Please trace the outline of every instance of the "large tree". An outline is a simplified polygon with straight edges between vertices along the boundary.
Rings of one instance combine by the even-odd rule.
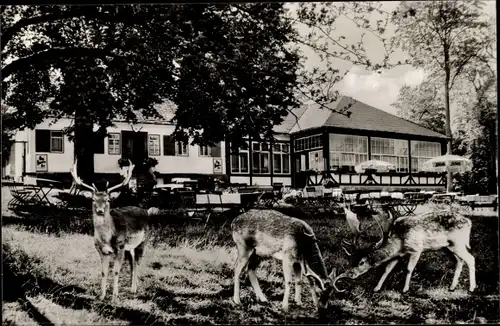
[[[431,79],[428,79],[416,86],[411,86],[405,85],[400,88],[398,100],[391,105],[398,109],[398,115],[432,130],[444,134],[445,132],[445,111],[442,105],[442,92],[439,91],[435,81]]]
[[[6,102],[17,109],[11,121],[16,128],[33,127],[46,118],[75,117],[75,123],[67,132],[74,132],[75,150],[84,179],[91,179],[93,171],[92,126],[99,125],[99,137],[106,136],[106,129],[118,115],[134,123],[136,109],[147,116],[156,116],[154,105],[167,100],[173,101],[178,107],[174,118],[176,125],[175,136],[181,140],[191,136],[195,143],[211,143],[225,139],[242,146],[242,135],[271,137],[273,126],[280,123],[290,108],[298,104],[294,96],[299,56],[289,44],[295,32],[289,20],[284,19],[286,11],[281,3],[269,4],[207,5],[167,5],[69,6],[2,6],[2,86]]]
[[[395,45],[399,46],[408,53],[414,66],[424,67],[441,78],[444,95],[444,105],[446,117],[446,134],[449,139],[447,148],[447,152],[451,154],[452,136],[450,118],[450,92],[458,79],[468,67],[477,63],[487,61],[491,53],[490,49],[495,41],[491,31],[491,25],[484,18],[482,1],[464,1],[458,0],[448,1],[412,2],[401,2],[391,21],[396,25]],[[448,191],[452,190],[451,173],[448,173]]]

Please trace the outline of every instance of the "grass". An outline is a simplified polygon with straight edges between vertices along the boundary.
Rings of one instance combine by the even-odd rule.
[[[270,301],[267,305],[258,304],[247,278],[242,281],[242,307],[232,305],[232,276],[236,253],[230,234],[230,223],[223,219],[214,219],[207,227],[170,216],[158,216],[153,224],[153,238],[147,248],[139,273],[139,287],[136,297],[129,293],[129,267],[126,262],[122,270],[119,303],[110,305],[110,293],[104,302],[98,301],[100,272],[98,255],[93,245],[91,219],[85,216],[4,217],[2,232],[4,263],[4,286],[5,302],[3,322],[8,322],[18,316],[19,324],[29,324],[29,317],[23,315],[22,307],[16,306],[19,293],[32,297],[40,310],[63,323],[72,324],[152,324],[157,323],[180,324],[211,324],[338,323],[342,324],[395,323],[466,323],[486,321],[491,323],[499,320],[498,229],[498,216],[474,216],[471,238],[472,253],[476,258],[478,287],[476,293],[468,295],[468,269],[464,267],[459,286],[453,293],[448,290],[454,271],[454,258],[445,251],[424,253],[413,275],[410,292],[402,294],[405,262],[399,264],[388,278],[380,294],[371,291],[384,270],[380,269],[348,284],[349,290],[345,293],[332,295],[329,312],[324,321],[317,318],[307,288],[303,289],[304,307],[296,307],[291,299],[290,313],[286,315],[280,311],[283,293],[281,265],[274,261],[265,261],[258,270],[258,276],[263,290]],[[343,219],[308,215],[306,220],[314,229],[329,270],[334,267],[341,271],[348,267],[347,258],[339,246],[340,241],[349,233]],[[298,210],[290,210],[286,213],[301,216]],[[368,234],[368,240],[376,240],[376,234]]]

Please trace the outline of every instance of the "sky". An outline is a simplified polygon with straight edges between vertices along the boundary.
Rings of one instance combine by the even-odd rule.
[[[368,71],[363,68],[341,60],[337,60],[338,64],[338,69],[342,71],[348,70],[348,72],[340,83],[338,83],[337,88],[342,94],[350,96],[356,99],[393,114],[397,114],[397,109],[391,106],[398,98],[399,90],[404,84],[416,86],[420,84],[425,78],[425,73],[422,69],[412,67],[408,65],[403,66],[399,66],[390,70],[386,70],[382,69],[376,72]],[[350,21],[342,17],[337,20],[337,26],[341,27],[341,35],[346,36],[346,43],[352,42],[356,42],[359,38],[361,31]],[[376,38],[367,33],[364,40],[365,47],[374,59],[381,59],[383,49]],[[301,50],[307,58],[305,66],[309,68],[317,66],[321,66],[321,60],[314,51],[305,46],[300,46]],[[485,15],[496,16],[496,5],[494,0],[487,0],[485,3]],[[382,1],[382,9],[389,12],[393,10],[399,5],[400,1]],[[393,54],[393,61],[404,61],[407,57],[404,52],[400,51]],[[307,33],[311,30],[306,26],[302,24],[296,24],[300,33]],[[298,7],[298,3],[287,3],[287,7],[291,9]],[[456,109],[452,103],[450,109],[453,118]],[[392,29],[388,28],[387,33],[390,37]]]

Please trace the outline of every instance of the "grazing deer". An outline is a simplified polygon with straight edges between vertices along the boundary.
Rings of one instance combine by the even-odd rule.
[[[261,259],[274,258],[282,261],[285,288],[282,306],[284,312],[288,311],[288,305],[292,281],[295,275],[295,301],[298,305],[302,305],[301,296],[301,287],[302,273],[306,276],[311,286],[311,294],[316,307],[320,312],[327,308],[330,294],[334,286],[332,281],[335,276],[335,269],[329,276],[312,228],[307,223],[299,219],[290,217],[274,210],[257,210],[253,209],[238,216],[231,224],[232,235],[238,251],[238,255],[234,275],[234,294],[233,299],[236,304],[240,304],[240,276],[244,268],[247,267],[248,277],[259,302],[268,302],[260,287],[256,274],[256,269]]]
[[[136,294],[137,288],[137,269],[140,264],[146,242],[149,235],[149,215],[147,210],[141,208],[132,206],[110,209],[110,192],[128,184],[131,178],[134,165],[130,161],[130,167],[126,176],[123,182],[104,191],[99,191],[94,184],[91,186],[84,184],[77,174],[77,163],[75,160],[71,173],[76,184],[91,190],[92,194],[92,207],[94,231],[94,238],[95,246],[101,258],[102,268],[101,291],[100,299],[103,300],[106,294],[109,265],[112,253],[115,255],[113,267],[114,278],[113,285],[112,302],[116,301],[118,294],[118,286],[119,274],[126,251],[130,254],[129,259],[131,270],[131,292]]]
[[[402,256],[410,255],[403,293],[408,291],[412,273],[419,259],[422,252],[447,248],[452,252],[457,261],[453,279],[449,290],[455,290],[465,261],[469,270],[469,291],[474,291],[476,287],[475,270],[475,258],[469,253],[470,247],[469,243],[472,221],[452,210],[440,210],[414,216],[398,217],[388,230],[384,231],[383,238],[378,243],[367,248],[358,250],[353,254],[351,262],[352,266],[349,270],[335,278],[334,285],[339,280],[345,278],[355,279],[372,269],[388,262],[384,273],[373,291],[379,291],[388,275],[393,269]],[[345,247],[344,250],[349,253]]]
[[[343,241],[344,244],[349,245],[356,246],[359,239],[361,235],[369,229],[370,229],[372,225],[367,226],[363,229],[360,228],[361,224],[359,217],[359,211],[356,213],[352,211],[352,206],[348,204],[344,201],[344,205],[343,206],[345,214],[346,221],[353,236],[353,240],[349,243],[345,238]],[[387,222],[388,224],[389,220],[371,208],[367,203],[363,205],[357,205],[359,210],[364,211],[365,215],[369,215],[373,217],[377,223],[383,233],[388,227]]]

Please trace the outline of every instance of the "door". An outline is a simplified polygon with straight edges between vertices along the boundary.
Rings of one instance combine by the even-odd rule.
[[[147,147],[147,132],[122,131],[122,158],[129,159],[136,165],[140,164],[148,156]]]

